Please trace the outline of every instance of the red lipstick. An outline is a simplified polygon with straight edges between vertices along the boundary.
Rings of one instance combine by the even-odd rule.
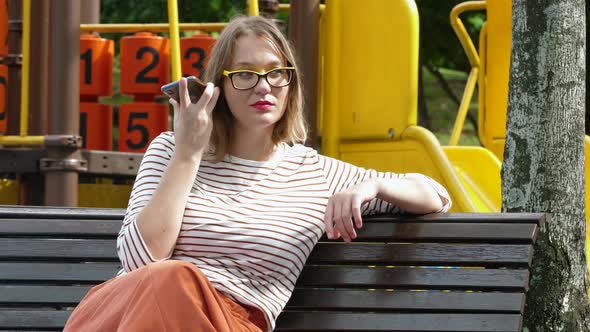
[[[266,110],[275,105],[271,102],[264,100],[260,100],[255,103],[250,105],[252,107],[261,110]]]

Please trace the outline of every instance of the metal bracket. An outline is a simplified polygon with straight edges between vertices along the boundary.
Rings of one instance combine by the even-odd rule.
[[[82,137],[78,135],[45,135],[45,146],[50,147],[76,148],[82,148]]]
[[[0,173],[15,173],[19,174],[30,173],[38,173],[38,161],[47,155],[46,150],[36,149],[22,149],[0,149]]]
[[[88,173],[93,174],[113,175],[134,176],[137,174],[143,155],[142,153],[133,153],[109,151],[100,151],[82,150],[82,157],[88,161]]]
[[[22,54],[8,54],[8,55],[2,58],[1,63],[7,66],[22,66],[22,61],[23,57]]]
[[[47,158],[41,158],[40,161],[39,168],[41,172],[62,171],[70,171],[87,172],[88,168],[87,166],[88,164],[86,160],[81,159],[67,158],[63,159]]]
[[[22,31],[23,29],[23,24],[22,20],[18,19],[16,20],[8,20],[8,31]]]

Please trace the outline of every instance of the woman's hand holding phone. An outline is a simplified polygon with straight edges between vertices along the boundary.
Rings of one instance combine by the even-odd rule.
[[[220,92],[219,87],[215,87],[212,83],[207,83],[200,98],[194,104],[191,99],[186,78],[181,78],[178,82],[177,88],[178,94],[178,101],[171,97],[169,101],[173,106],[174,110],[175,153],[176,157],[190,160],[201,157],[209,142],[213,123],[212,118],[212,112],[217,102]]]

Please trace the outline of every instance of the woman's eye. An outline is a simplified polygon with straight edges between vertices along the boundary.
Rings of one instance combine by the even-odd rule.
[[[268,76],[273,77],[275,78],[280,77],[284,75],[285,71],[284,69],[276,69],[278,70],[274,70],[268,73]]]
[[[235,74],[240,78],[251,78],[254,74],[250,72],[239,72]]]

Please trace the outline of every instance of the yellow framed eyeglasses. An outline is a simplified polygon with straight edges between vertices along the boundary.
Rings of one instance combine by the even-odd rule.
[[[247,90],[255,87],[259,82],[262,76],[270,86],[278,88],[288,86],[291,82],[295,72],[295,67],[278,67],[265,72],[258,72],[251,70],[238,70],[230,71],[224,70],[223,75],[229,78],[234,88],[238,90]]]

